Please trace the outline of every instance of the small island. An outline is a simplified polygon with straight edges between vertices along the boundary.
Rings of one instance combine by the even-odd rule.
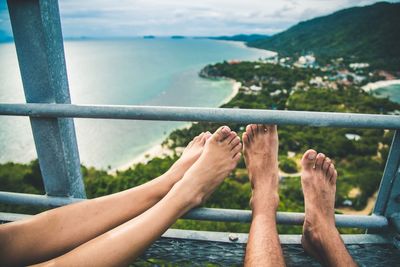
[[[174,39],[184,39],[187,37],[179,35],[178,35],[174,35],[169,38]]]

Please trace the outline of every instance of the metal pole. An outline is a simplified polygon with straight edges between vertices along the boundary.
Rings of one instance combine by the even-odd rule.
[[[58,5],[57,0],[7,0],[19,64],[26,99],[27,103],[71,103],[68,85]],[[69,118],[31,118],[31,123],[34,140],[46,191],[49,196],[71,196],[85,198],[85,192],[80,169],[80,163],[73,120]]]
[[[250,210],[224,209],[198,208],[190,211],[181,218],[185,219],[213,221],[232,222],[251,222],[252,215]],[[57,207],[86,200],[84,199],[52,197],[37,195],[18,193],[4,192],[0,191],[0,203],[24,205],[42,206],[49,207]],[[361,215],[335,215],[336,225],[339,227],[350,227],[382,229],[386,228],[388,225],[388,220],[383,216],[371,215],[373,216]],[[302,225],[304,221],[304,213],[286,212],[277,212],[277,223],[289,225]]]
[[[400,132],[398,129],[394,135],[392,143],[386,164],[383,176],[381,182],[378,195],[374,209],[373,213],[379,215],[384,215],[389,218],[393,213],[400,212]]]
[[[147,120],[178,121],[202,121],[224,123],[239,123],[246,124],[250,123],[288,125],[304,125],[320,127],[372,128],[391,129],[400,129],[400,116],[392,115],[359,114],[353,113],[318,112],[298,111],[261,110],[247,109],[207,108],[179,107],[141,106],[79,105],[55,104],[3,104],[0,104],[0,115],[30,116],[35,118],[64,117],[89,118],[116,119]]]

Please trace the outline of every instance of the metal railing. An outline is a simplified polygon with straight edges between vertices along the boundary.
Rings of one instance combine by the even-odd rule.
[[[336,215],[336,225],[344,227],[355,227],[373,229],[388,230],[392,220],[397,220],[400,209],[400,170],[400,116],[384,115],[290,111],[203,108],[133,106],[102,106],[72,105],[70,100],[64,55],[60,20],[57,0],[8,0],[8,4],[14,37],[27,104],[0,104],[0,115],[21,116],[29,116],[46,192],[45,196],[6,192],[0,192],[0,203],[21,204],[51,207],[56,207],[86,199],[80,168],[80,163],[73,118],[96,118],[142,120],[197,121],[203,121],[223,123],[249,123],[327,127],[369,128],[392,129],[396,130],[381,183],[376,204],[372,216]],[[191,211],[183,217],[189,219],[236,222],[249,222],[251,218],[251,211],[200,208]],[[303,224],[304,213],[279,212],[277,218],[279,224]],[[8,214],[2,214],[9,217],[22,218]],[[400,225],[397,221],[394,225]]]

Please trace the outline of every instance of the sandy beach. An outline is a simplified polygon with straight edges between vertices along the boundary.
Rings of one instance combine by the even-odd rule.
[[[173,151],[170,150],[164,147],[160,144],[153,147],[141,154],[137,156],[131,160],[127,163],[116,168],[108,171],[109,174],[114,174],[118,171],[124,171],[128,169],[134,165],[135,164],[142,163],[146,163],[152,159],[152,158],[159,157],[169,156],[173,154]],[[160,143],[162,142],[161,140]]]
[[[135,164],[142,163],[146,163],[153,158],[158,157],[171,156],[174,152],[167,148],[162,146],[161,143],[165,140],[160,140],[158,145],[156,145],[139,155],[135,157],[127,163],[112,169],[107,172],[110,174],[114,174],[118,171],[125,171],[131,167]],[[231,79],[232,83],[232,91],[230,95],[224,99],[224,101],[220,104],[222,105],[227,103],[237,95],[241,86],[241,83]],[[177,129],[184,129],[190,127],[192,123],[189,123],[184,126]]]
[[[221,105],[223,105],[227,103],[233,99],[238,93],[241,86],[241,83],[236,81],[236,80],[231,79],[232,83],[232,90],[231,94],[224,99]]]
[[[376,90],[376,89],[392,85],[400,85],[400,79],[396,80],[390,80],[378,81],[373,83],[369,83],[366,85],[362,87],[362,89],[368,92],[371,91]]]

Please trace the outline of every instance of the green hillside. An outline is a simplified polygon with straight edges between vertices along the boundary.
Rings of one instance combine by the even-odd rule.
[[[266,39],[248,42],[248,46],[276,51],[285,56],[296,56],[308,52],[313,52],[320,61],[325,61],[331,58],[343,57],[352,61],[366,61],[372,64],[373,67],[400,71],[400,3],[391,3],[381,2],[369,6],[361,7],[355,7],[339,11],[327,16],[320,17],[299,23],[285,31]]]
[[[269,37],[268,35],[256,34],[237,34],[239,35],[229,36],[224,36],[212,37],[208,37],[209,39],[218,40],[239,41],[246,42],[250,42],[259,40],[263,40]]]

